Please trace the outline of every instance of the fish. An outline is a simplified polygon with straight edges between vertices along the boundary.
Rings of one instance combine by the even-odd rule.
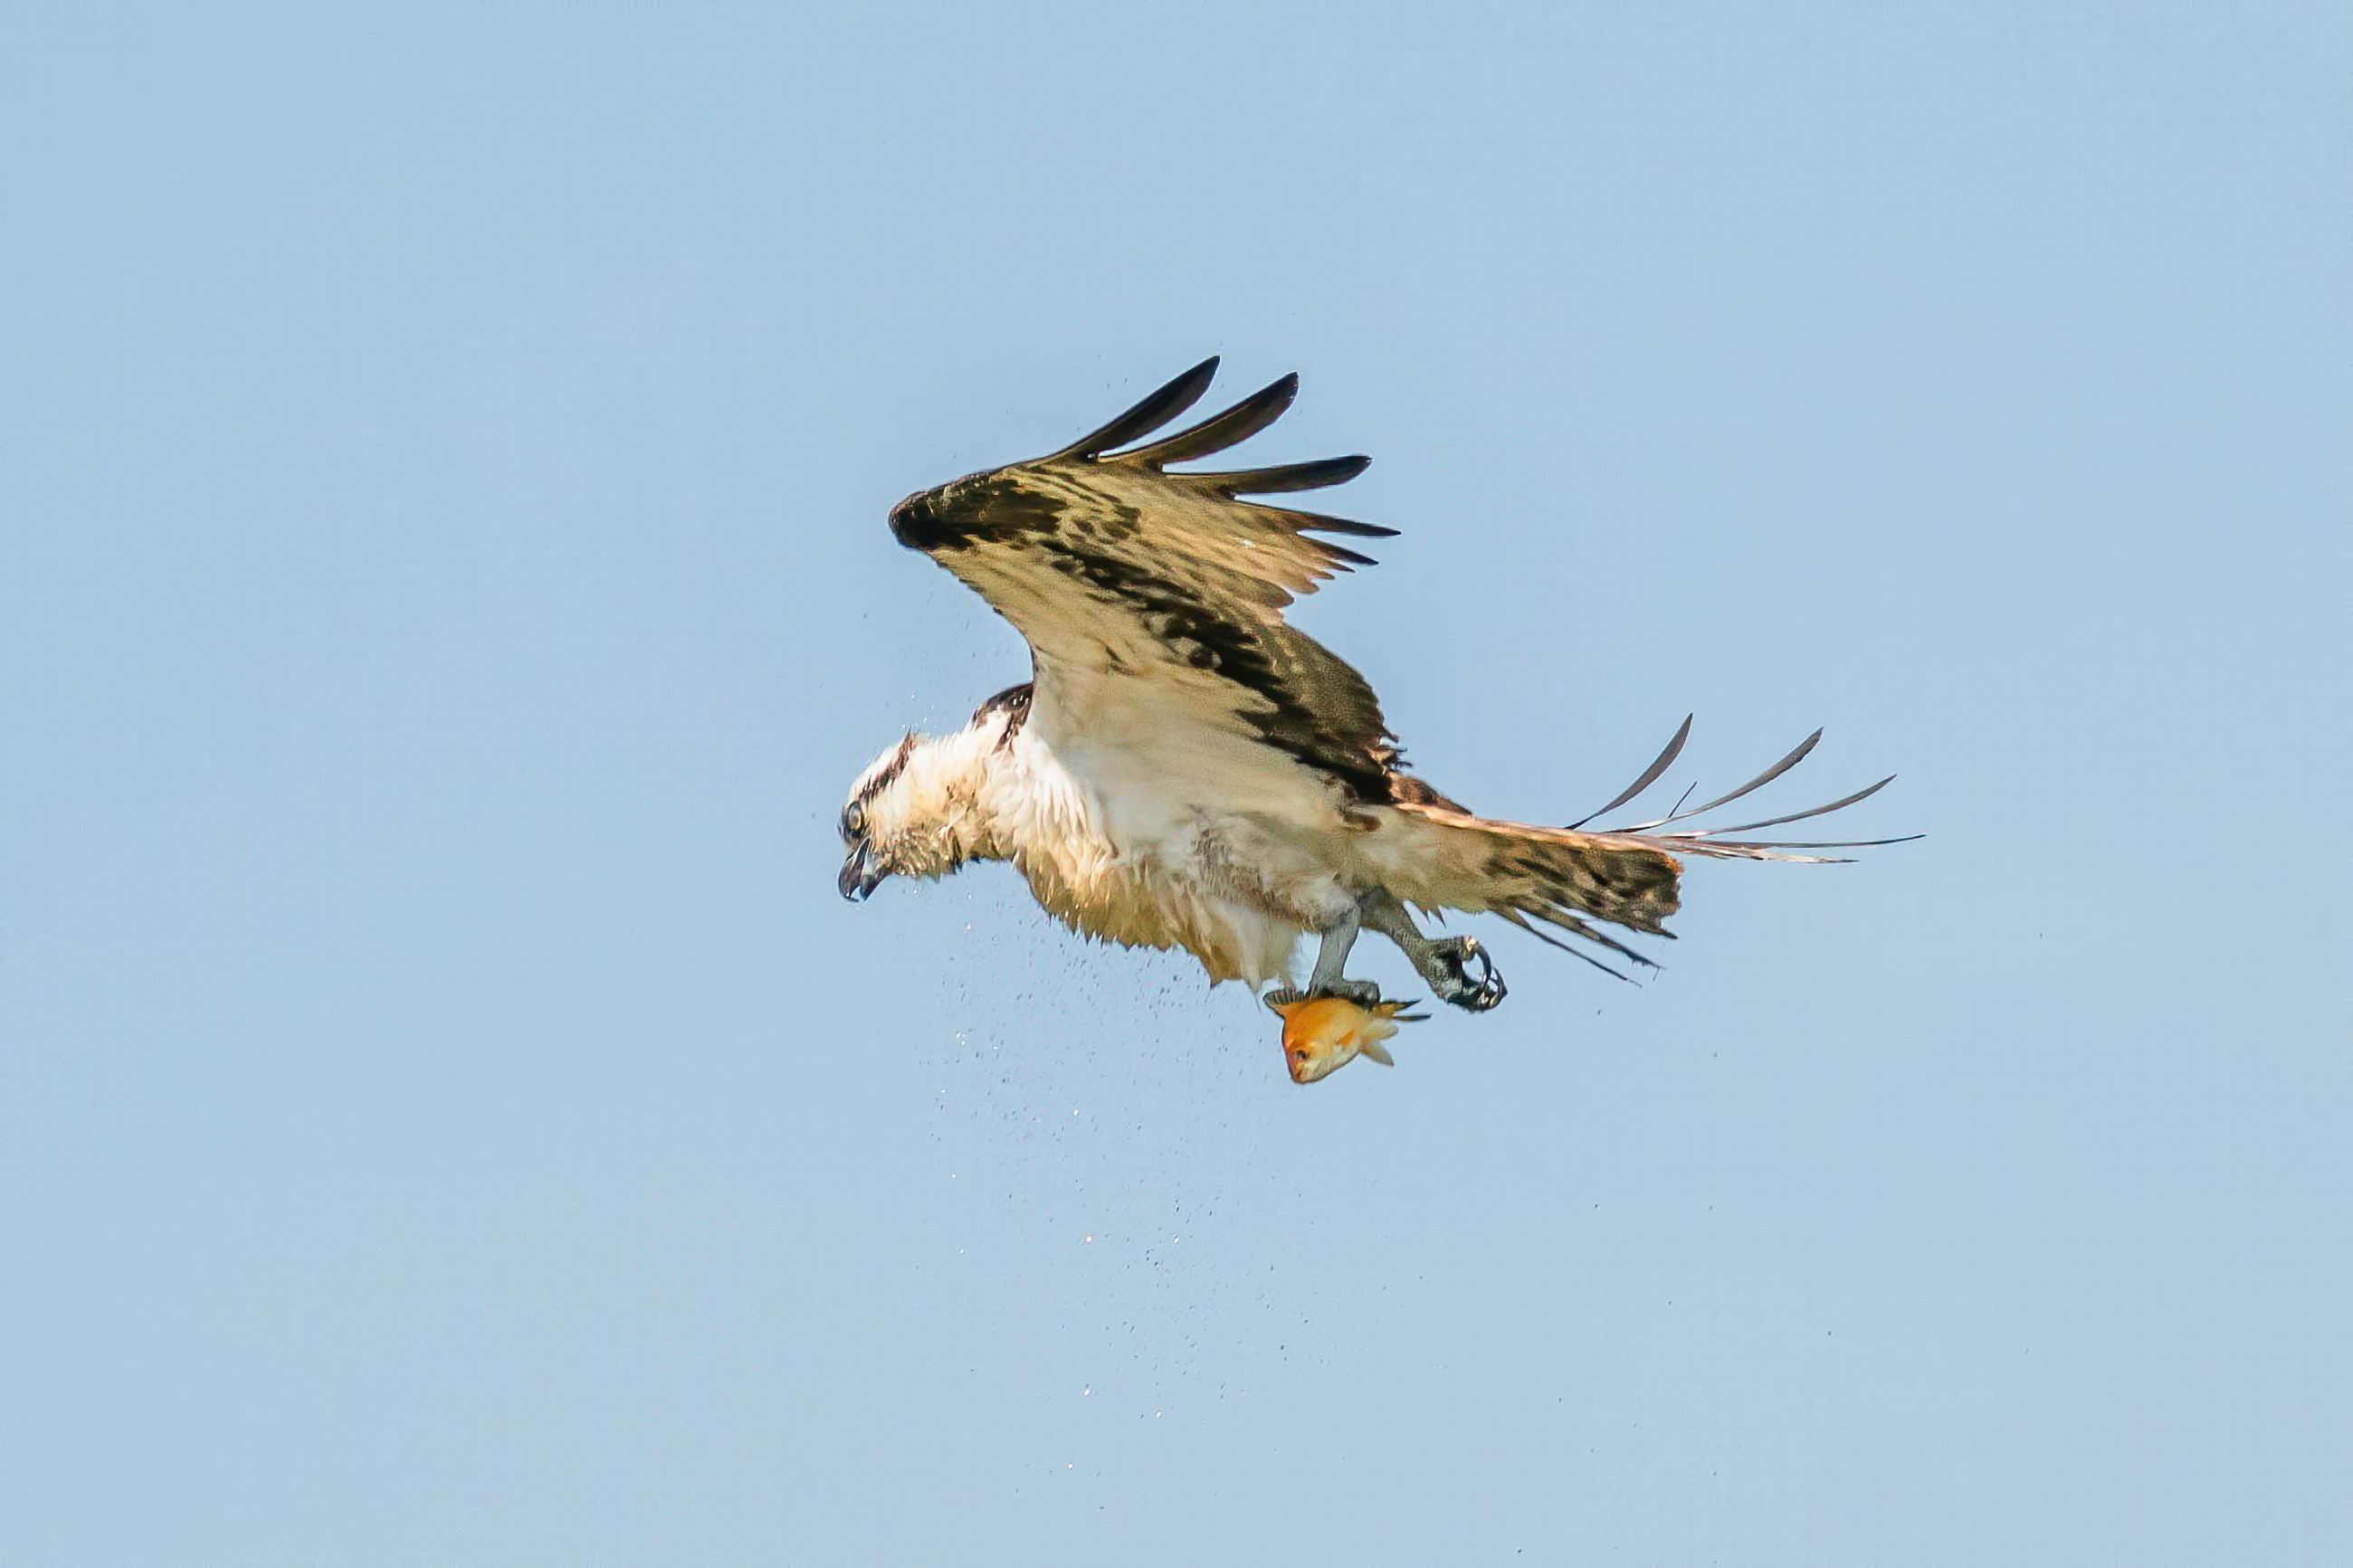
[[[1381,1000],[1368,1007],[1338,996],[1308,997],[1293,991],[1277,991],[1267,994],[1267,1005],[1283,1018],[1282,1047],[1292,1080],[1302,1085],[1316,1082],[1360,1056],[1387,1067],[1395,1063],[1384,1042],[1397,1033],[1398,1023],[1422,1021],[1428,1015],[1406,1013],[1413,1001]]]

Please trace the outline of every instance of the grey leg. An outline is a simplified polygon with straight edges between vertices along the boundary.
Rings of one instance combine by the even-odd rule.
[[[1353,908],[1341,920],[1321,932],[1319,949],[1309,984],[1310,993],[1326,993],[1331,985],[1342,978],[1345,963],[1360,928],[1361,913]]]
[[[1482,946],[1473,937],[1461,936],[1435,940],[1424,937],[1403,905],[1388,894],[1377,892],[1363,900],[1363,921],[1397,943],[1440,999],[1477,1013],[1493,1009],[1508,992]]]
[[[1339,921],[1320,933],[1320,946],[1308,984],[1308,994],[1342,996],[1368,1007],[1381,999],[1377,984],[1368,981],[1350,981],[1344,976],[1345,965],[1360,930],[1360,913],[1353,909]]]

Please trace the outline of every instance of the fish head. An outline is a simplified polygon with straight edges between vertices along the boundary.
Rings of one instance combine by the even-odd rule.
[[[1393,1016],[1401,1004],[1383,1002],[1369,1009],[1344,998],[1327,996],[1269,1001],[1269,1005],[1283,1017],[1282,1042],[1287,1068],[1294,1082],[1303,1085],[1318,1081],[1361,1056],[1388,1066],[1394,1062],[1382,1042],[1397,1032]]]

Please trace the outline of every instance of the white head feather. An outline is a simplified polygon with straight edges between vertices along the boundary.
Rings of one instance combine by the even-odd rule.
[[[850,858],[843,872],[843,892],[868,891],[883,877],[894,875],[933,879],[953,873],[967,861],[1004,856],[987,788],[1003,757],[1011,714],[1000,708],[984,708],[963,731],[939,738],[912,733],[877,757],[853,784],[840,821],[840,833]]]

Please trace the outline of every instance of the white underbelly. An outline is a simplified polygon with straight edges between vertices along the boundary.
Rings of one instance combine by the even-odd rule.
[[[1050,769],[1067,783],[1075,832],[1039,836],[1014,857],[1042,905],[1078,930],[1111,942],[1192,952],[1215,980],[1241,979],[1255,985],[1287,974],[1300,935],[1330,924],[1353,906],[1355,897],[1316,849],[1337,827],[1337,815],[1320,782],[1277,753],[1251,745],[1240,757],[1225,746],[1140,752],[1124,746],[1076,742],[1059,746],[1025,733],[1031,769]]]
[[[1020,857],[1016,861],[1041,906],[1083,935],[1124,945],[1185,951],[1196,956],[1213,981],[1240,980],[1255,987],[1290,973],[1293,955],[1303,929],[1299,921],[1222,895],[1190,879],[1153,867],[1113,863],[1088,877],[1073,879],[1052,858]]]

